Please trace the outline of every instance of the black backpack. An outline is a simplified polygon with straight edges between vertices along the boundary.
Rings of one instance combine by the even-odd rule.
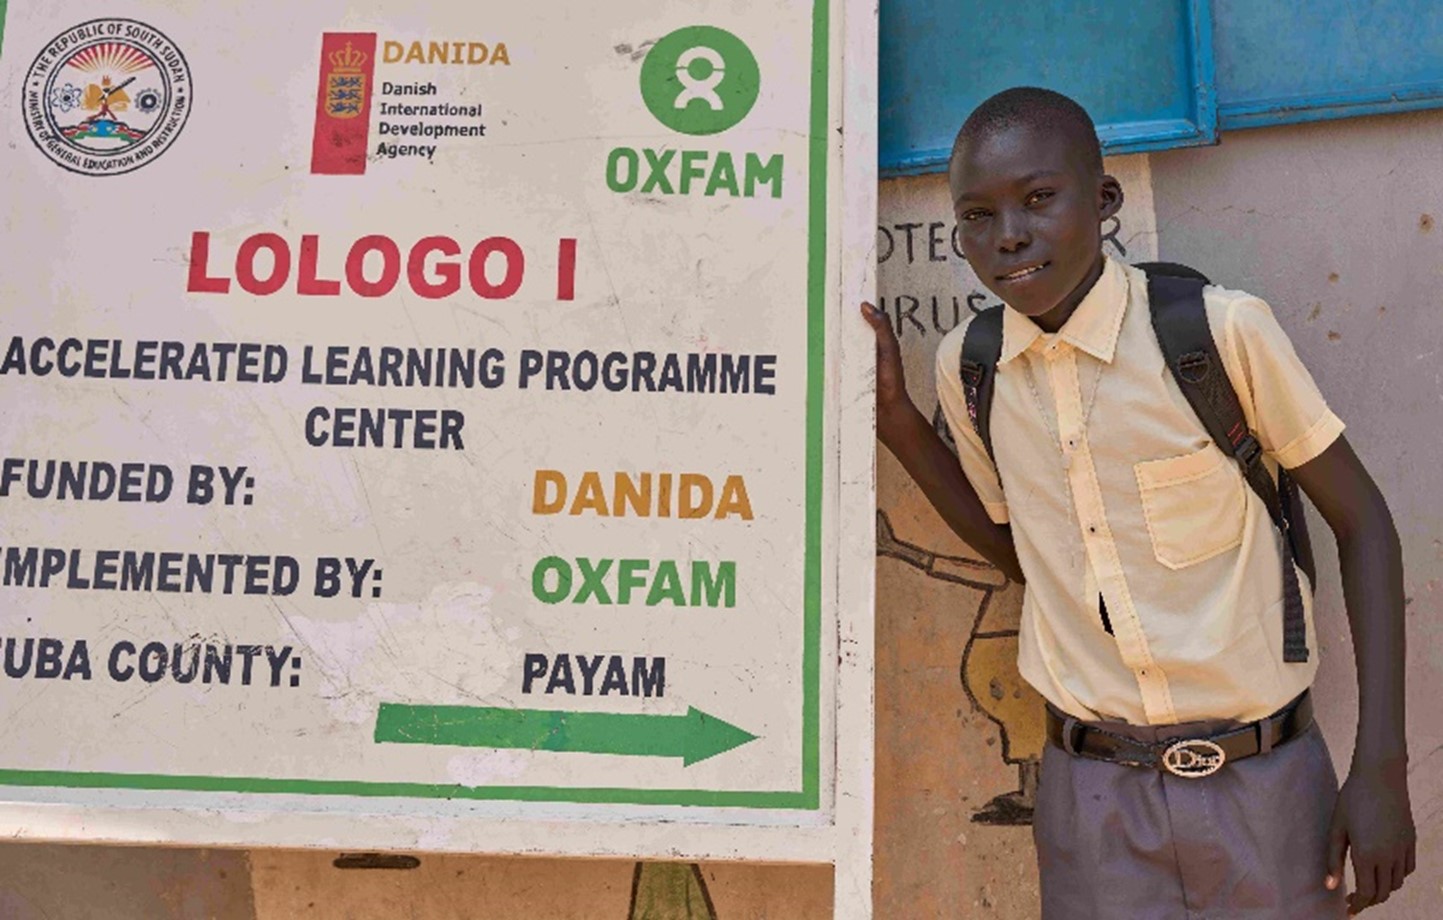
[[[1239,400],[1228,379],[1209,326],[1202,290],[1210,281],[1198,271],[1175,263],[1142,263],[1135,266],[1147,273],[1152,324],[1170,372],[1200,421],[1223,452],[1237,461],[1246,480],[1263,502],[1282,537],[1284,600],[1283,654],[1286,662],[1308,661],[1303,600],[1293,561],[1307,574],[1310,585],[1315,584],[1315,566],[1299,492],[1295,483],[1280,466],[1276,484],[1262,462],[1261,444],[1247,426]],[[990,416],[996,368],[1002,348],[1003,308],[1000,304],[981,311],[966,329],[961,355],[960,374],[970,420],[990,456],[995,460],[990,430]]]

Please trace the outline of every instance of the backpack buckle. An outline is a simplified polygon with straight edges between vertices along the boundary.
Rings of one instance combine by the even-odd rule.
[[[979,388],[983,375],[983,369],[982,365],[976,362],[964,359],[960,364],[960,372],[964,383],[971,388]]]
[[[1237,460],[1246,468],[1251,467],[1259,458],[1263,451],[1260,443],[1250,431],[1242,440],[1236,443],[1234,449]]]
[[[1191,383],[1199,383],[1205,379],[1209,373],[1211,364],[1209,356],[1204,351],[1195,351],[1181,356],[1178,360],[1177,367],[1179,376]]]

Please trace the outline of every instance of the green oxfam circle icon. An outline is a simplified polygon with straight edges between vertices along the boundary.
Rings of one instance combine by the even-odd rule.
[[[657,42],[648,53],[642,66],[640,80],[641,94],[649,110],[665,126],[679,132],[692,135],[709,135],[724,131],[740,122],[752,108],[758,96],[760,76],[756,60],[747,45],[730,32],[712,26],[693,26],[676,30]]]

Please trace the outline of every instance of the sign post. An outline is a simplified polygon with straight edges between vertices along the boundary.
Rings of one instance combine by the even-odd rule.
[[[854,306],[868,292],[875,205],[875,13],[853,2],[496,5],[266,2],[196,8],[137,0],[113,17],[79,2],[0,4],[0,177],[9,207],[0,231],[0,388],[0,585],[6,753],[0,756],[0,826],[12,836],[85,840],[795,860],[837,863],[840,915],[863,916],[870,831],[872,482],[868,336]]]

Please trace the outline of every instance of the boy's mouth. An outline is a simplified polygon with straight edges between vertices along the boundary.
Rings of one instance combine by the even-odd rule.
[[[1048,266],[1051,262],[1041,262],[1026,266],[1005,274],[996,276],[996,280],[1003,282],[1015,282],[1032,276],[1039,272]]]

